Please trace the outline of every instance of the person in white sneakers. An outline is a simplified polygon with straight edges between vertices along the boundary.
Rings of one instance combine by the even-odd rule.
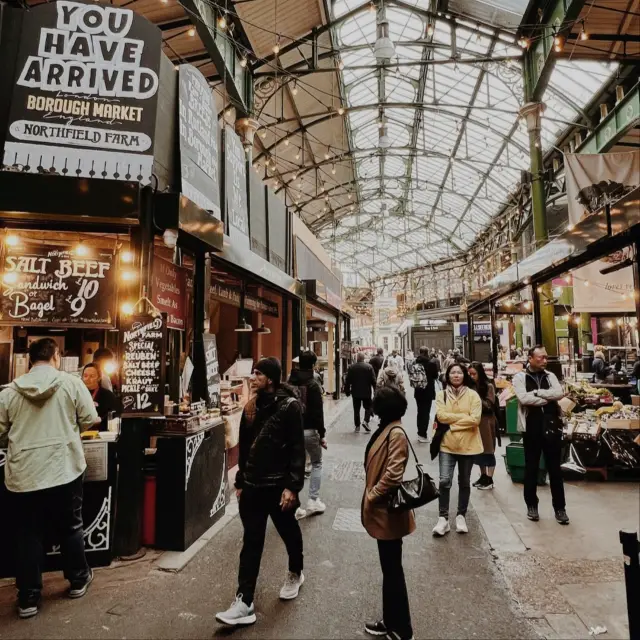
[[[479,395],[471,388],[473,384],[464,365],[455,363],[448,367],[445,377],[445,388],[436,395],[436,404],[437,434],[440,438],[439,459],[439,519],[433,530],[434,536],[442,536],[450,531],[449,515],[450,490],[456,465],[459,467],[458,472],[459,491],[456,529],[458,533],[468,533],[466,516],[470,495],[470,479],[475,456],[484,451],[479,428],[482,415],[482,402]]]
[[[295,510],[299,505],[298,495],[304,484],[305,453],[301,406],[296,389],[281,382],[282,372],[280,363],[275,357],[262,358],[255,366],[250,384],[256,393],[245,405],[240,424],[239,447],[239,467],[235,483],[239,504],[239,514],[244,528],[243,545],[241,553],[236,598],[227,611],[216,613],[216,620],[230,626],[254,624],[256,620],[253,600],[264,546],[268,517],[272,520],[287,549],[288,567],[285,583],[280,592],[280,599],[289,600],[296,598],[304,581],[303,568],[303,541],[299,524],[295,517]]]
[[[303,409],[303,422],[306,452],[311,464],[311,468],[309,488],[309,497],[306,508],[299,507],[296,512],[296,518],[300,519],[308,516],[325,513],[326,505],[319,499],[322,475],[322,448],[327,449],[326,433],[324,423],[324,408],[321,387],[314,378],[314,367],[317,361],[317,357],[313,351],[303,351],[299,357],[299,368],[292,371],[288,383],[298,389]]]

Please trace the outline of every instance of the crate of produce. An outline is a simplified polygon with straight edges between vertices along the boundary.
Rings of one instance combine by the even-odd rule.
[[[514,396],[507,401],[506,406],[506,433],[510,435],[513,434],[518,434],[518,402],[516,397]]]

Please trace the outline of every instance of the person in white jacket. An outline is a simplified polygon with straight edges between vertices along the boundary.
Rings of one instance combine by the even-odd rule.
[[[544,453],[549,479],[556,520],[563,525],[569,524],[566,508],[564,488],[561,467],[562,441],[562,422],[558,401],[564,397],[564,391],[557,378],[552,372],[546,370],[548,357],[544,346],[537,345],[528,350],[528,367],[513,378],[514,390],[519,402],[518,419],[518,430],[523,433],[525,461],[524,497],[527,507],[527,517],[533,521],[539,521],[537,489],[537,480],[540,456]]]

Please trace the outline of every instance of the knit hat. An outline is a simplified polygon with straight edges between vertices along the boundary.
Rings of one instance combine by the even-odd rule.
[[[282,374],[282,370],[280,362],[276,357],[267,357],[261,359],[253,368],[263,374],[272,381],[275,386],[280,385]]]

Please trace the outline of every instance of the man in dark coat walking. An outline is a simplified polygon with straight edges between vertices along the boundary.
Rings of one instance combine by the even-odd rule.
[[[374,371],[377,380],[378,374],[383,365],[384,361],[384,352],[382,348],[377,348],[377,354],[370,359],[369,363],[372,367]]]
[[[365,414],[363,425],[366,432],[371,432],[369,425],[372,413],[372,395],[376,387],[376,375],[371,364],[365,363],[365,358],[363,353],[358,353],[357,358],[357,362],[351,365],[347,373],[345,385],[345,393],[347,396],[352,395],[353,401],[355,432],[360,433],[360,412],[361,406],[364,406]]]
[[[438,372],[437,359],[429,357],[427,347],[420,347],[419,355],[416,359],[414,366],[422,366],[426,376],[426,384],[423,386],[415,386],[414,395],[417,406],[417,418],[418,442],[423,443],[428,443],[428,436],[429,420],[433,401],[435,398],[435,383],[439,374]]]

